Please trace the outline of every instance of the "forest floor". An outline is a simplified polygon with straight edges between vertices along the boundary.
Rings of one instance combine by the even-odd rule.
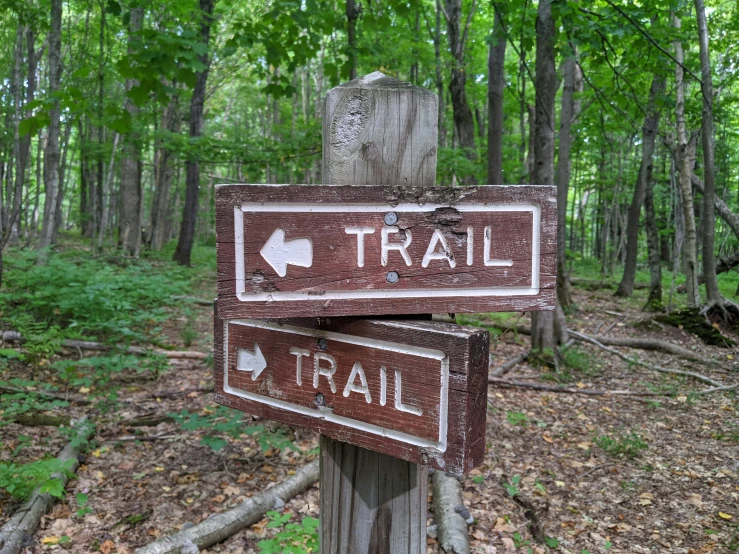
[[[578,343],[568,349],[558,371],[520,363],[504,378],[578,390],[636,390],[661,396],[594,396],[572,392],[549,392],[494,385],[489,388],[488,447],[484,463],[463,479],[463,497],[476,522],[468,528],[473,553],[533,552],[594,553],[715,553],[739,551],[739,402],[733,393],[696,394],[706,386],[686,377],[661,374],[633,365],[589,344]],[[98,384],[71,388],[60,381],[59,362],[91,355],[74,349],[63,349],[43,364],[14,359],[0,367],[0,382],[27,379],[55,384],[70,404],[56,411],[76,418],[88,414],[97,424],[95,439],[67,493],[45,517],[25,552],[97,552],[122,554],[227,509],[285,479],[317,455],[317,436],[307,431],[281,429],[267,422],[251,421],[238,425],[213,404],[212,362],[171,360],[167,369],[154,372],[123,370],[112,375],[117,397],[103,404],[90,402]],[[616,299],[609,290],[573,290],[578,309],[568,316],[569,328],[590,334],[660,338],[684,346],[718,363],[707,367],[662,353],[618,348],[623,352],[659,366],[696,371],[729,384],[739,381],[738,350],[708,346],[679,328],[634,325],[651,317],[639,310],[644,298]],[[212,351],[212,307],[189,304],[185,317],[176,303],[166,307],[158,333],[160,341],[177,350]],[[4,461],[12,454],[18,464],[60,451],[68,439],[55,427],[6,424],[0,427]],[[237,554],[259,552],[258,542],[279,532],[264,520],[208,551]],[[491,347],[491,368],[529,349],[528,337],[509,332],[495,335]],[[319,492],[315,486],[285,505],[294,522],[318,516]],[[205,270],[189,283],[187,294],[204,300],[214,296],[214,278]],[[550,544],[538,544],[532,536],[525,511],[517,500],[529,499]],[[472,320],[478,324],[516,322],[516,314],[486,314]],[[0,491],[0,523],[19,505]],[[163,262],[152,265],[164,274],[173,266]],[[428,552],[437,552],[436,541],[430,537]],[[293,440],[294,448],[283,448],[286,438]]]

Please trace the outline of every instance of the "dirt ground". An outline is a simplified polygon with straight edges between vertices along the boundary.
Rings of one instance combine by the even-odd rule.
[[[492,554],[512,552],[613,553],[717,553],[739,551],[739,403],[732,393],[695,394],[708,386],[679,376],[660,374],[626,362],[591,345],[577,343],[568,366],[557,371],[519,364],[504,378],[580,390],[628,390],[655,393],[675,392],[670,396],[604,396],[542,391],[496,385],[489,388],[488,447],[485,462],[463,480],[464,499],[475,521],[469,528],[472,552]],[[133,552],[137,547],[229,508],[279,482],[317,455],[317,438],[310,432],[294,430],[295,443],[301,451],[262,452],[253,438],[229,439],[228,445],[217,453],[200,443],[198,432],[185,430],[162,416],[181,410],[213,410],[212,369],[202,362],[172,362],[170,370],[154,381],[142,382],[132,379],[120,392],[121,407],[113,413],[95,414],[98,425],[94,448],[87,454],[67,495],[45,518],[26,552]],[[647,316],[638,310],[638,300],[616,301],[609,291],[574,291],[579,311],[570,316],[569,327],[585,333],[664,338],[718,361],[712,368],[657,352],[618,349],[623,352],[664,367],[696,371],[726,383],[739,382],[738,351],[707,346],[677,328],[661,332],[632,326]],[[9,425],[0,429],[5,447],[14,449],[21,435],[31,435],[35,446],[27,448],[28,456],[61,449],[63,442],[52,428]],[[275,533],[262,521],[208,551],[236,554],[258,552],[257,542]],[[528,348],[528,338],[508,332],[491,344],[492,369]],[[318,515],[318,490],[315,486],[288,503],[284,510],[294,514],[293,520]],[[212,309],[203,306],[198,322],[200,334],[192,348],[207,352],[212,346]],[[76,492],[89,495],[89,513],[77,515]],[[532,519],[541,526],[550,544],[537,543],[530,530]],[[88,407],[73,393],[71,415],[82,416]],[[132,426],[142,416],[163,419],[155,425]],[[173,320],[172,344],[181,341]],[[435,539],[429,538],[428,552],[437,551]],[[522,507],[521,502],[532,504],[534,516]],[[67,544],[53,544],[61,536],[69,537]],[[24,371],[15,364],[11,371]]]

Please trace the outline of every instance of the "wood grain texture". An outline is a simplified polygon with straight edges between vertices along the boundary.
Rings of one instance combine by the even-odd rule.
[[[437,96],[432,92],[377,72],[331,89],[326,98],[323,125],[323,183],[330,184],[367,185],[434,186],[436,181],[437,143]]]
[[[420,554],[425,551],[426,539],[426,511],[428,488],[428,471],[426,467],[406,462],[393,457],[341,442],[321,436],[321,554],[367,553],[390,554]]]
[[[489,336],[483,329],[436,322],[414,321],[387,321],[341,318],[278,321],[223,320],[216,318],[215,357],[216,402],[271,420],[311,429],[337,440],[460,475],[469,471],[483,460],[485,446],[485,413]],[[239,349],[254,351],[257,344],[266,362],[266,367],[255,380],[252,372],[237,369]],[[364,380],[367,386],[366,393],[351,390],[345,395],[347,382],[360,386]],[[322,369],[332,369],[331,380],[320,374],[316,380],[316,361]],[[352,374],[357,361],[361,366],[364,379]],[[380,376],[385,369],[385,388]],[[402,378],[398,384],[396,369]],[[300,358],[300,379],[297,371]]]
[[[268,317],[407,314],[421,313],[552,310],[556,277],[556,197],[554,187],[532,186],[433,187],[272,185],[222,185],[217,188],[218,293],[224,317]],[[309,240],[313,248],[308,266],[288,265],[281,276],[262,250],[277,229],[284,233],[284,241]],[[391,226],[384,221],[389,212],[397,219]],[[388,282],[388,271],[397,273],[397,282]]]

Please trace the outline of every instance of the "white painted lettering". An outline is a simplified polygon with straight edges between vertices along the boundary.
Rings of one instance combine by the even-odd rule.
[[[319,377],[324,376],[329,382],[332,393],[336,393],[337,389],[334,381],[333,376],[337,369],[337,363],[334,357],[328,354],[321,352],[316,352],[314,355],[314,371],[313,384],[314,388],[318,389]],[[330,367],[321,367],[321,361],[323,360],[329,363]]]
[[[438,259],[447,260],[451,268],[456,268],[456,261],[447,242],[445,237],[440,229],[436,229],[431,238],[426,252],[422,261],[422,267],[426,268],[432,259]],[[442,252],[436,252],[437,243],[441,243]]]
[[[302,385],[302,357],[306,357],[310,356],[310,350],[295,347],[291,347],[289,350],[290,354],[296,355],[296,385]]]
[[[364,267],[364,256],[365,252],[364,243],[364,236],[367,234],[374,234],[376,228],[372,227],[345,227],[345,233],[349,235],[357,235],[357,267]]]
[[[419,416],[423,415],[423,409],[414,406],[403,404],[401,397],[402,387],[402,379],[400,370],[395,369],[395,408],[399,411],[413,414]]]
[[[380,392],[380,405],[385,407],[387,398],[387,371],[386,367],[382,366],[380,368],[380,385],[381,383]]]
[[[473,265],[473,227],[469,226],[467,229],[467,258],[466,262],[468,266]]]
[[[382,266],[387,266],[388,262],[388,254],[390,250],[395,250],[399,251],[407,266],[411,266],[412,262],[406,248],[411,244],[412,238],[412,233],[408,230],[404,230],[405,234],[405,239],[404,243],[389,243],[389,235],[398,233],[400,229],[397,227],[386,227],[381,230],[381,262]]]
[[[513,260],[507,260],[491,259],[491,238],[492,230],[491,226],[486,226],[484,230],[484,266],[504,267],[508,267],[513,265]]]
[[[364,395],[367,403],[372,403],[371,395],[368,386],[365,373],[360,362],[355,362],[343,392],[343,397],[348,397],[351,392],[356,392]],[[360,380],[359,386],[355,382],[358,375]]]

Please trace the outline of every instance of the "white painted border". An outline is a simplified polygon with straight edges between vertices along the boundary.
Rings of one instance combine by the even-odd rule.
[[[451,207],[443,204],[421,204],[405,203],[396,205],[360,204],[327,204],[271,203],[258,204],[245,202],[240,206],[234,206],[234,228],[236,295],[239,300],[247,302],[280,301],[317,301],[367,299],[382,298],[387,299],[410,298],[459,297],[512,296],[533,296],[539,294],[540,275],[541,207],[535,204],[522,203],[502,204],[471,203],[452,206],[459,212],[531,212],[533,217],[532,246],[532,282],[530,287],[447,288],[441,289],[404,289],[394,290],[387,288],[377,290],[329,291],[319,294],[297,291],[288,292],[280,291],[257,293],[246,292],[245,280],[244,227],[244,213],[338,213],[342,212],[355,213],[384,213],[390,211],[402,213],[415,213],[432,212],[437,209]]]
[[[372,434],[382,436],[412,445],[432,449],[440,453],[445,452],[447,447],[448,418],[449,362],[448,356],[442,351],[380,340],[343,334],[339,333],[254,320],[224,320],[224,368],[224,392],[277,408],[317,419],[320,419]],[[376,425],[337,415],[332,412],[315,409],[231,387],[228,382],[228,360],[229,338],[228,330],[230,324],[314,337],[324,337],[329,340],[437,360],[440,365],[439,441],[435,442],[398,431],[389,429]]]

